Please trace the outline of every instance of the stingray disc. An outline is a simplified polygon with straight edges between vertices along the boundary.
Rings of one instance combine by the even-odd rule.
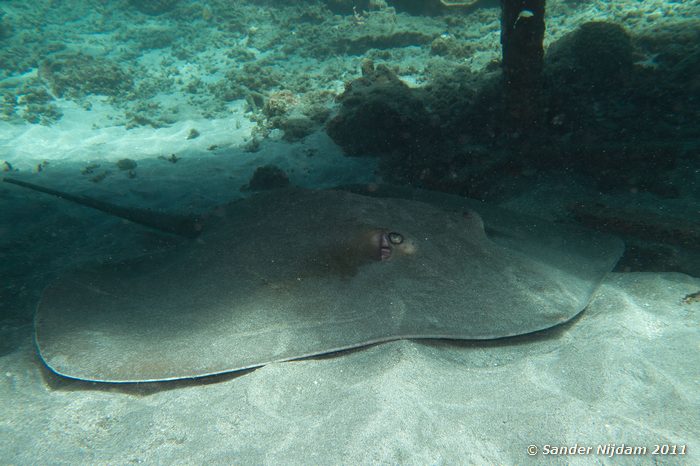
[[[200,238],[171,250],[113,264],[85,266],[51,283],[42,295],[35,319],[36,340],[41,357],[52,370],[67,377],[103,382],[140,382],[199,377],[402,338],[491,339],[529,333],[565,322],[583,310],[601,279],[614,265],[623,251],[620,240],[588,231],[566,228],[473,204],[477,211],[458,204],[444,210],[426,203],[410,200],[372,198],[346,192],[291,190],[261,195],[231,204],[210,217]],[[487,219],[486,235],[481,217]]]

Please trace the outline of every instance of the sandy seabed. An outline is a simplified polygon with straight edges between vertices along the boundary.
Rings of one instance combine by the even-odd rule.
[[[593,462],[621,464],[696,464],[700,421],[700,381],[698,303],[682,304],[683,296],[700,289],[700,280],[679,274],[611,273],[586,311],[572,323],[537,335],[483,343],[399,341],[321,358],[273,364],[245,374],[188,382],[119,386],[84,383],[59,378],[45,370],[34,349],[31,325],[2,328],[0,337],[15,347],[0,357],[0,436],[13,441],[1,443],[2,463],[163,463],[178,462],[227,463],[480,463],[523,464],[536,446],[540,460],[558,464],[589,464]],[[590,453],[555,454],[575,446],[592,449]],[[637,455],[614,454],[619,446],[635,447]],[[661,451],[685,451],[685,455],[652,455],[657,444]]]

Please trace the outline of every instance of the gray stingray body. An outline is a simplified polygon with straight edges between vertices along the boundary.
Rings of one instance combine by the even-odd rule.
[[[35,318],[36,340],[41,358],[55,373],[78,379],[107,382],[161,381],[212,375],[401,338],[491,339],[530,333],[568,321],[584,309],[600,281],[619,259],[623,245],[618,239],[585,230],[553,225],[450,196],[453,202],[444,208],[414,200],[369,197],[342,191],[311,191],[295,189],[263,194],[229,204],[204,221],[200,238],[170,250],[118,263],[83,267],[58,279],[44,290]],[[388,232],[401,234],[402,244],[387,244]],[[381,247],[391,248],[384,258]]]

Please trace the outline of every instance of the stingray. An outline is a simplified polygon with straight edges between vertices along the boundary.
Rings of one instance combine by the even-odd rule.
[[[209,376],[404,338],[480,340],[514,336],[543,330],[569,321],[585,308],[603,277],[613,268],[624,246],[617,238],[574,227],[554,224],[454,196],[404,190],[400,199],[379,191],[372,197],[343,190],[282,189],[231,202],[199,218],[169,217],[144,210],[121,208],[13,180],[4,180],[47,192],[145,224],[193,238],[170,249],[119,262],[83,265],[50,283],[42,295],[35,314],[35,338],[41,360],[54,372],[65,377],[98,382],[150,382]]]

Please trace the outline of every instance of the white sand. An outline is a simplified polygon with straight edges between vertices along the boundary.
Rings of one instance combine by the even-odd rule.
[[[564,328],[535,337],[479,344],[401,341],[321,359],[275,364],[235,377],[133,388],[94,385],[60,379],[47,372],[34,352],[30,319],[43,285],[60,271],[81,262],[136,253],[150,237],[137,228],[0,183],[0,464],[135,463],[482,463],[527,463],[527,445],[592,446],[594,454],[547,458],[550,464],[700,464],[700,317],[700,303],[680,304],[685,294],[700,291],[700,279],[676,274],[612,274],[582,317]],[[60,189],[117,200],[126,205],[199,211],[235,198],[258,166],[273,163],[288,171],[293,184],[312,187],[375,181],[376,160],[347,158],[320,132],[295,145],[271,139],[256,152],[245,152],[253,126],[241,100],[229,103],[224,117],[204,118],[182,98],[172,98],[181,118],[169,127],[127,129],[118,122],[124,118],[102,98],[91,99],[92,111],[64,99],[55,102],[65,116],[52,127],[0,120],[0,162],[8,160],[24,179]],[[699,2],[635,1],[548,2],[548,43],[586,21],[598,19],[618,21],[636,34],[694,18]],[[489,8],[465,35],[473,39],[474,55],[464,62],[478,70],[498,55],[498,14]],[[320,70],[318,88],[330,88],[359,75],[359,57],[330,57],[325,64],[299,58],[285,72]],[[81,31],[83,12],[75,11],[65,42],[108,50],[114,49],[111,34],[94,35],[89,20]],[[184,81],[212,78],[206,74],[215,65],[223,69],[236,61],[222,62],[228,42],[189,68],[175,60]],[[609,444],[648,447],[644,456],[610,458],[595,454],[596,446]],[[400,73],[421,82],[409,65],[420,70],[428,57],[411,48]],[[686,456],[651,456],[656,445],[687,445]],[[113,164],[122,157],[137,160],[136,178],[129,178]],[[110,172],[99,184],[79,172],[90,163],[100,164],[95,173]],[[172,60],[166,48],[137,59],[144,66],[158,62],[159,54]],[[3,4],[9,16],[34,7],[22,1]],[[10,86],[36,77],[35,69],[0,84]],[[131,27],[133,18],[116,15],[114,29]],[[168,69],[151,69],[153,80],[168,78]],[[174,165],[158,158],[174,153],[182,159]],[[192,127],[200,132],[199,138],[186,139]],[[41,173],[31,174],[42,161],[49,161]],[[555,207],[535,203],[538,212]],[[61,26],[47,25],[47,34]],[[265,27],[264,16],[254,26]],[[37,22],[45,20],[37,8]]]
[[[13,441],[0,443],[0,458],[11,463],[209,463],[287,464],[332,463],[490,463],[511,464],[528,462],[527,445],[593,446],[590,455],[547,457],[547,464],[698,464],[700,408],[699,303],[688,305],[679,302],[687,294],[700,289],[700,280],[677,274],[612,274],[584,315],[573,324],[540,336],[480,344],[439,342],[400,341],[322,359],[276,364],[216,383],[166,384],[141,390],[62,381],[44,371],[33,350],[30,327],[3,329],[0,336],[17,342],[17,349],[0,357],[0,436]],[[609,457],[596,453],[598,445],[647,447],[646,455]],[[656,445],[687,445],[686,456],[655,456],[650,453]]]

